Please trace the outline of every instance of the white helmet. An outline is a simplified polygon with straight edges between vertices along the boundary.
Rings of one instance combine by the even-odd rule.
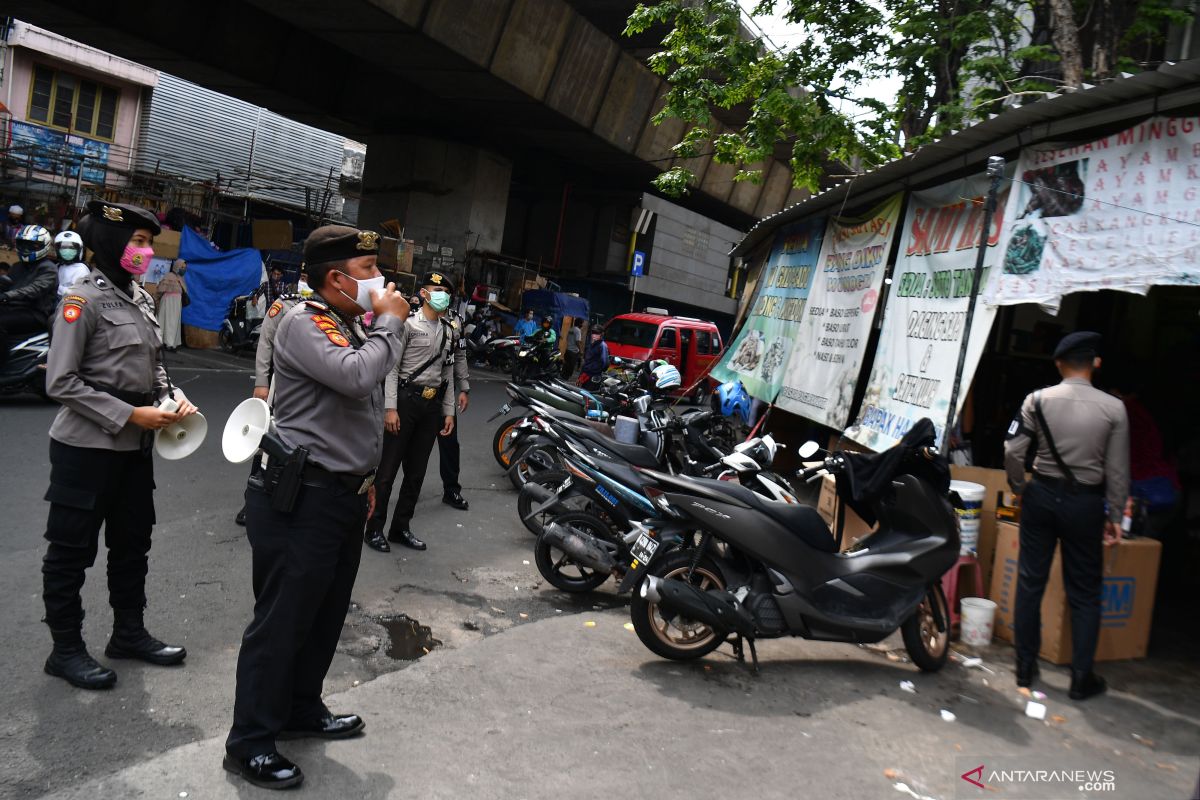
[[[81,258],[84,248],[82,240],[78,233],[71,231],[65,231],[60,233],[55,237],[54,242],[57,249],[60,260],[67,262],[75,262]]]
[[[49,231],[44,227],[37,225],[26,225],[20,228],[14,239],[15,248],[21,261],[28,262],[36,262],[48,257],[52,243]]]
[[[668,363],[663,363],[653,369],[652,372],[655,382],[655,387],[660,390],[675,389],[681,385],[681,377],[679,371],[675,366]]]
[[[14,204],[9,207],[8,212],[9,214],[18,215],[23,215],[23,208],[19,205]]]

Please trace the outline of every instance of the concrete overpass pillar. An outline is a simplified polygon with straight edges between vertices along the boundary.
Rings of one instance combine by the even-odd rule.
[[[436,267],[460,270],[467,250],[501,251],[512,169],[511,162],[489,151],[452,142],[407,135],[378,135],[369,137],[358,226],[376,229],[384,220],[397,219],[405,230],[405,236],[423,250],[414,259],[414,272]]]

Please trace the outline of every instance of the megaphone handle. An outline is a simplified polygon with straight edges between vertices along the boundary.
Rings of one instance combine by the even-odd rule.
[[[159,362],[161,364],[167,383],[168,397],[175,401],[175,387],[172,380],[167,366],[165,354],[165,347],[160,345],[158,352]]]

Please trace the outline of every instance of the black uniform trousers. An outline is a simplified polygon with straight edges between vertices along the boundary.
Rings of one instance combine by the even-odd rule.
[[[444,388],[431,399],[421,398],[419,386],[414,392],[411,388],[399,389],[397,401],[397,411],[400,421],[400,431],[395,434],[385,432],[381,460],[375,477],[376,501],[374,512],[367,524],[367,530],[382,531],[386,520],[393,486],[398,472],[403,467],[403,478],[388,536],[394,536],[408,527],[415,512],[434,442],[443,426],[442,399]]]
[[[1018,577],[1014,616],[1017,656],[1021,661],[1031,663],[1037,658],[1041,641],[1041,604],[1053,559],[1056,543],[1061,543],[1063,579],[1070,609],[1072,634],[1072,669],[1087,673],[1092,668],[1100,624],[1103,560],[1104,498],[1098,487],[1075,490],[1046,483],[1035,477],[1025,490],[1022,499]]]
[[[51,501],[45,536],[49,543],[43,562],[43,594],[47,624],[53,629],[79,628],[84,617],[80,593],[85,580],[85,571],[94,564],[98,551],[99,535],[102,525],[108,554],[107,571],[110,605],[116,609],[142,609],[146,606],[145,587],[152,528],[155,523],[153,465],[152,454],[139,451],[118,451],[74,446],[50,440],[51,478],[45,499]]]
[[[361,533],[368,507],[368,497],[346,489],[303,485],[292,513],[284,514],[272,509],[270,495],[254,488],[246,489],[246,528],[252,551],[252,582],[255,599],[254,617],[244,633],[238,659],[233,725],[226,742],[227,752],[242,759],[274,751],[276,735],[282,730],[316,721],[327,711],[321,699],[322,684],[331,663],[346,616],[361,557]]]
[[[460,447],[458,435],[458,420],[456,414],[455,425],[450,435],[436,437],[439,449],[439,469],[442,482],[444,495],[461,492],[462,487],[460,483]]]

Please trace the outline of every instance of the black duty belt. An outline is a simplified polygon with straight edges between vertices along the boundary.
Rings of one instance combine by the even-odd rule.
[[[304,467],[302,480],[304,484],[321,488],[329,488],[342,489],[364,495],[374,482],[375,476],[374,470],[364,475],[360,475],[349,473],[338,473],[330,471],[309,461]]]
[[[414,385],[413,384],[403,388],[412,398],[428,401],[440,400],[443,396],[446,388],[446,383],[443,383],[436,387],[430,387]]]
[[[1060,492],[1074,494],[1105,495],[1105,484],[1094,484],[1074,483],[1066,479],[1048,476],[1035,472],[1033,476],[1034,480],[1048,487]]]

